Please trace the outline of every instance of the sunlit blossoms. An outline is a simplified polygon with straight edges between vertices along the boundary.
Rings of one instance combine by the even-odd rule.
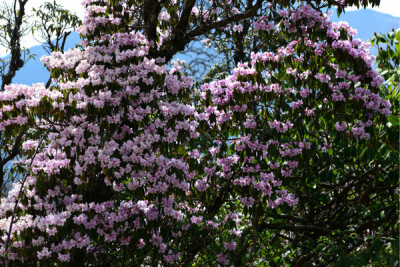
[[[309,166],[326,153],[342,153],[343,146],[333,140],[338,136],[350,144],[370,139],[373,134],[373,117],[391,115],[390,104],[376,93],[382,79],[371,67],[372,58],[365,43],[351,38],[357,33],[346,24],[330,22],[328,16],[308,6],[299,5],[296,9],[282,10],[272,18],[263,15],[253,23],[256,34],[265,42],[270,38],[278,38],[283,45],[274,51],[262,50],[251,53],[251,62],[240,63],[226,78],[202,84],[198,92],[194,90],[192,80],[183,73],[182,66],[168,62],[159,53],[164,43],[170,41],[173,23],[180,15],[179,3],[170,1],[171,10],[164,6],[153,23],[161,22],[156,31],[149,33],[141,29],[142,18],[137,16],[138,8],[128,1],[110,1],[86,0],[87,17],[79,31],[83,35],[82,46],[64,53],[55,52],[41,61],[52,71],[54,86],[47,89],[41,83],[32,86],[10,85],[0,95],[0,130],[11,132],[29,128],[33,133],[21,144],[25,155],[17,164],[28,170],[20,196],[21,183],[17,183],[0,204],[0,251],[2,258],[10,262],[72,264],[110,262],[118,258],[132,265],[156,264],[183,266],[206,254],[221,265],[231,265],[237,262],[236,256],[241,244],[242,233],[257,227],[270,210],[298,205],[296,194],[284,186],[287,179],[303,179]],[[230,14],[211,3],[211,9],[192,7],[189,16],[199,25],[218,21],[229,15],[241,15],[241,10],[231,8]],[[242,33],[243,26],[235,25],[232,32]],[[157,35],[157,42],[148,39],[146,35]],[[201,242],[211,243],[213,249],[207,249]],[[193,100],[196,95],[202,95],[198,102]],[[354,61],[363,67],[354,69]],[[339,64],[331,58],[339,58]],[[41,134],[47,138],[36,138]]]

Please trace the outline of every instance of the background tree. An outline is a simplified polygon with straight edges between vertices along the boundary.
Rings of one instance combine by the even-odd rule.
[[[65,44],[68,37],[72,31],[76,30],[82,23],[78,17],[74,14],[72,14],[54,1],[53,3],[47,2],[39,7],[38,9],[33,9],[35,19],[36,19],[32,28],[32,33],[38,33],[41,37],[37,40],[41,43],[44,43],[43,47],[48,54],[52,52],[58,51],[63,52],[65,51]],[[49,87],[51,83],[51,79],[50,77],[45,86]]]
[[[2,23],[0,34],[0,44],[8,50],[11,55],[9,60],[3,60],[2,58],[1,75],[2,81],[1,90],[4,90],[5,85],[10,84],[17,71],[29,60],[29,51],[22,48],[21,45],[21,37],[28,31],[28,27],[26,25],[25,6],[28,0],[14,0],[12,6],[8,5],[4,2],[3,3],[2,13],[0,18]]]

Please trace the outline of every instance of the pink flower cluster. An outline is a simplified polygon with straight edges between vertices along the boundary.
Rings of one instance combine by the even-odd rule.
[[[62,70],[55,80],[56,87],[47,90],[41,83],[33,86],[12,85],[0,94],[1,109],[0,124],[2,130],[13,124],[29,123],[33,127],[39,126],[51,129],[45,147],[35,157],[23,190],[27,203],[18,202],[18,210],[26,210],[26,215],[19,216],[11,231],[18,237],[12,239],[6,255],[10,261],[15,259],[14,252],[21,246],[27,247],[31,252],[28,257],[35,257],[39,260],[49,259],[53,261],[68,262],[73,258],[73,251],[89,251],[94,242],[88,235],[97,235],[103,248],[117,246],[130,246],[157,250],[164,261],[170,263],[179,259],[180,253],[168,248],[172,232],[179,235],[190,228],[170,227],[170,223],[186,221],[190,225],[200,225],[202,216],[182,199],[194,183],[194,172],[190,170],[187,162],[175,149],[177,143],[183,146],[191,139],[200,136],[196,129],[198,123],[193,119],[194,108],[188,104],[169,100],[189,93],[192,86],[192,79],[171,70],[169,74],[162,58],[147,59],[150,44],[141,33],[132,31],[128,33],[104,34],[96,39],[96,45],[87,45],[83,50],[75,49],[42,58],[42,62],[51,70],[55,71],[68,69],[83,76],[70,76]],[[109,23],[118,24],[117,18],[105,17],[106,10],[113,8],[108,4],[98,7],[98,1],[87,1],[88,16],[81,31],[90,41],[91,33]],[[3,242],[6,242],[10,221],[9,212],[13,210],[20,185],[16,183],[6,199],[1,200],[0,228]],[[94,197],[87,200],[87,195],[100,193],[91,191],[94,184],[102,185],[103,189],[119,196],[136,196],[127,201],[125,197],[109,198]],[[35,111],[35,117],[9,117],[16,110],[25,113]],[[25,151],[37,146],[37,140],[27,140],[22,144]],[[198,180],[196,186],[201,193],[209,187],[205,181]],[[18,236],[34,233],[35,241],[22,241]],[[160,236],[160,225],[171,233],[167,236]],[[75,114],[68,118],[68,124],[62,119],[68,110]],[[36,191],[41,183],[47,186],[46,192]],[[157,199],[161,194],[171,195],[167,198]],[[172,191],[181,196],[177,198],[171,196]],[[74,230],[70,232],[64,230],[71,226]],[[96,252],[107,254],[107,249]],[[141,235],[139,228],[147,231]],[[24,261],[24,257],[18,256],[19,261]],[[104,67],[113,62],[113,67]],[[38,108],[43,104],[48,109]],[[2,243],[2,252],[6,252]]]
[[[0,95],[0,130],[12,129],[17,125],[48,131],[47,137],[30,165],[27,158],[18,162],[30,172],[22,189],[23,201],[16,201],[21,184],[17,182],[0,204],[0,253],[7,260],[24,262],[42,260],[71,264],[76,255],[94,254],[106,257],[112,252],[127,249],[135,256],[151,252],[161,263],[174,264],[183,256],[180,246],[184,235],[190,233],[218,234],[221,249],[215,252],[214,259],[221,264],[231,264],[231,254],[236,250],[243,227],[253,222],[241,212],[258,205],[274,208],[283,205],[297,205],[296,196],[281,187],[287,180],[304,174],[302,160],[305,156],[318,157],[323,153],[342,149],[325,139],[347,130],[349,140],[371,138],[372,117],[391,114],[389,102],[381,99],[376,90],[383,80],[371,67],[372,56],[367,52],[368,45],[340,35],[342,31],[353,37],[357,33],[344,23],[332,24],[327,16],[308,6],[299,6],[293,10],[280,10],[277,20],[283,20],[279,26],[261,16],[253,25],[259,31],[284,30],[289,43],[273,52],[251,53],[251,62],[239,64],[228,77],[202,85],[200,94],[207,105],[195,108],[192,104],[192,79],[184,75],[179,64],[169,68],[164,58],[151,58],[151,51],[156,50],[169,35],[170,29],[158,29],[159,40],[156,44],[147,40],[143,32],[131,30],[123,32],[126,25],[135,28],[143,22],[137,16],[138,9],[124,1],[113,5],[107,0],[86,0],[87,16],[80,31],[84,37],[82,49],[72,49],[65,53],[56,52],[40,60],[53,72],[55,86],[48,90],[41,84],[30,86],[10,85]],[[205,10],[193,8],[190,16],[202,18],[202,23],[221,20],[226,14],[221,8]],[[338,51],[347,54],[343,69],[326,57]],[[158,19],[167,25],[175,23],[181,11],[176,14],[163,11]],[[25,139],[22,147],[26,156],[39,145],[38,139]],[[5,249],[12,213],[16,205],[17,215],[11,230],[10,246]],[[368,72],[361,73],[353,68],[355,60],[361,60]],[[315,63],[320,65],[317,71],[309,66]],[[177,1],[170,1],[171,6],[178,7]],[[233,7],[232,1],[226,1],[227,7]],[[228,219],[234,223],[225,229]],[[231,15],[241,13],[231,8]],[[23,246],[25,256],[18,252]],[[211,201],[221,197],[221,203]],[[360,80],[363,88],[355,86]],[[224,212],[215,214],[213,208]],[[315,33],[325,37],[316,39]],[[240,32],[239,24],[233,30]],[[321,64],[320,56],[327,60]]]

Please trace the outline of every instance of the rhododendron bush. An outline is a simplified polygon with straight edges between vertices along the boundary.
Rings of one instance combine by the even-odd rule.
[[[295,8],[258,1],[248,8],[235,1],[200,3],[193,1],[147,1],[143,2],[86,0],[87,17],[79,30],[82,37],[81,46],[64,53],[55,52],[41,60],[53,75],[53,85],[48,89],[42,85],[10,85],[0,95],[0,128],[8,137],[25,130],[29,133],[22,146],[24,151],[19,164],[22,170],[21,179],[0,203],[0,253],[5,261],[19,264],[68,265],[111,264],[131,266],[150,265],[200,266],[260,264],[268,260],[269,252],[254,252],[272,249],[267,247],[269,218],[305,204],[299,201],[304,193],[294,181],[310,184],[316,176],[328,176],[327,185],[345,184],[349,176],[358,176],[368,162],[362,159],[353,160],[358,151],[379,137],[379,127],[392,112],[391,103],[379,96],[379,88],[383,80],[372,68],[373,58],[368,51],[369,45],[355,38],[356,31],[346,24],[330,22],[328,16],[314,7],[301,4]],[[171,58],[195,37],[236,22],[236,31],[244,19],[252,20],[252,32],[261,45],[250,54],[251,61],[240,63],[225,77],[195,87],[191,77],[186,76],[180,64],[170,62]],[[325,198],[334,201],[340,190],[324,193]],[[271,40],[280,46],[271,47]]]

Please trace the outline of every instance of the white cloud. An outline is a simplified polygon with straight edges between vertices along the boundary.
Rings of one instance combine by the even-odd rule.
[[[380,3],[379,7],[376,7],[376,5],[373,9],[372,6],[367,7],[374,10],[375,10],[379,12],[391,15],[399,18],[399,28],[400,26],[400,0],[381,0]],[[350,7],[345,9],[347,10],[345,11],[350,11],[357,10],[357,7]]]
[[[56,3],[71,11],[71,12],[76,14],[81,19],[83,19],[84,15],[84,8],[81,4],[82,0],[56,0]],[[54,0],[28,0],[27,5],[26,3],[25,10],[26,14],[31,14],[33,8],[38,8],[38,7],[46,2],[51,2]],[[26,36],[23,38],[21,43],[23,47],[29,48],[40,44],[41,43],[36,40],[35,40],[31,33],[32,32],[28,32]],[[0,57],[5,56],[7,53],[5,48],[4,47],[0,47]],[[11,0],[5,0],[5,2],[9,5],[10,5],[15,1]]]
[[[62,6],[67,9],[79,16],[82,20],[84,13],[84,8],[81,4],[82,0],[56,0],[57,4]],[[32,8],[36,8],[45,3],[46,2],[51,2],[54,0],[28,0],[26,10],[31,12]],[[11,0],[6,0],[9,1]]]

